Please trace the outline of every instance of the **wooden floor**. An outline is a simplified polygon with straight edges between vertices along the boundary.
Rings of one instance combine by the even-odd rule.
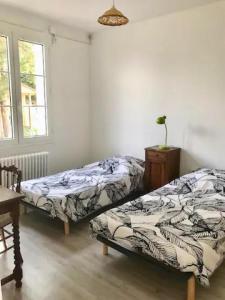
[[[21,218],[21,232],[22,250],[24,258],[24,275],[23,286],[21,291],[15,289],[14,284],[11,283],[3,287],[3,300],[77,300],[135,300],[184,300],[186,293],[186,284],[183,279],[172,273],[168,273],[157,266],[129,258],[111,249],[108,257],[102,256],[102,250],[101,245],[90,237],[90,233],[88,229],[88,224],[72,225],[70,236],[65,237],[63,233],[63,227],[61,223],[56,221],[51,220],[35,212],[26,215]],[[223,264],[211,280],[211,289],[197,288],[197,300],[220,300],[225,299],[225,264]],[[0,257],[0,276],[6,275],[9,267],[12,266],[12,256],[8,254]]]

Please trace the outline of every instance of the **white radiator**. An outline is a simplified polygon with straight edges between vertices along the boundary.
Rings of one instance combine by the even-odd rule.
[[[31,179],[33,179],[45,176],[48,174],[48,157],[49,153],[47,152],[41,152],[37,153],[34,153],[15,156],[10,157],[0,158],[0,163],[2,166],[6,166],[15,165],[18,169],[22,171],[22,179],[23,181]]]

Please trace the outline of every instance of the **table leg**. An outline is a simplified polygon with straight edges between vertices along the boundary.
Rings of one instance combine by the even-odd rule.
[[[19,205],[16,206],[14,210],[11,214],[12,218],[13,233],[14,249],[14,261],[15,267],[13,271],[14,278],[16,282],[16,288],[20,288],[22,285],[22,278],[23,276],[21,264],[22,263],[21,259],[20,244],[19,225]]]

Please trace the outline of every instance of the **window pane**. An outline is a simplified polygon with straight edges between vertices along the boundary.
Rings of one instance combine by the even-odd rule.
[[[42,136],[47,135],[46,116],[46,111],[45,107],[35,107],[29,106],[31,107],[23,107],[23,121],[24,137],[27,138],[37,136]]]
[[[25,138],[29,138],[37,136],[47,136],[46,103],[45,83],[44,64],[44,46],[39,44],[34,43],[25,41],[19,41],[20,72],[21,86],[21,93],[23,121],[23,130]]]
[[[0,72],[0,105],[10,105],[11,101],[10,100],[10,90],[9,77],[8,73]]]
[[[7,49],[8,51],[7,39],[6,37],[0,36],[0,70],[2,71],[6,71],[7,73],[8,69],[8,58],[7,51],[8,53]]]
[[[0,140],[5,140],[14,138],[13,137],[13,122],[12,118],[13,114],[12,113],[11,101],[11,97],[10,76],[9,71],[8,48],[8,38],[3,36],[0,36]]]
[[[43,46],[39,44],[32,43],[23,41],[19,41],[19,48],[20,68],[20,73],[42,75],[44,74],[44,63]]]
[[[12,131],[12,111],[11,107],[5,107],[1,105],[0,106],[0,139],[12,139],[13,136]]]
[[[29,102],[29,105],[38,105],[42,106],[45,105],[45,90],[44,79],[42,76],[26,75],[21,75],[21,87],[22,101],[22,105],[27,105]]]

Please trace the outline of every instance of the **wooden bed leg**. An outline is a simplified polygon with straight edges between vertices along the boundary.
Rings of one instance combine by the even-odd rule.
[[[196,298],[196,285],[195,276],[193,275],[188,279],[187,286],[187,300],[195,300]]]
[[[70,229],[69,222],[64,222],[64,232],[66,236],[70,234]]]
[[[105,244],[103,244],[103,255],[106,256],[108,255],[108,246]]]

